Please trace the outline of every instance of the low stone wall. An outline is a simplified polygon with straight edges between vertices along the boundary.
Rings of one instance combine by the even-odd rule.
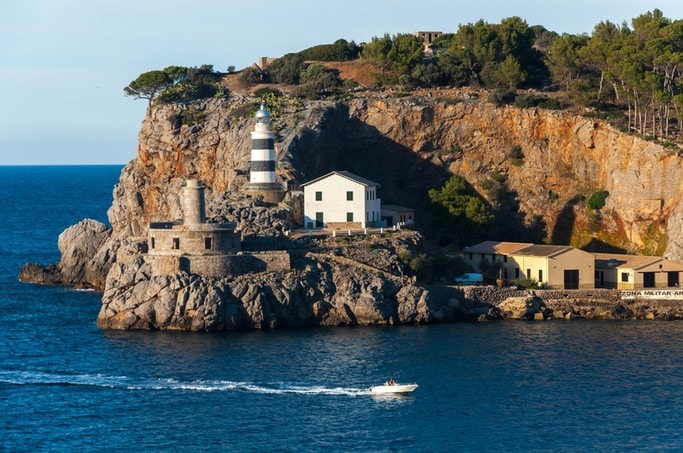
[[[285,271],[291,269],[290,254],[286,251],[271,251],[269,252],[248,253],[233,255],[200,255],[192,256],[186,255],[182,256],[162,255],[146,255],[145,259],[150,263],[153,275],[175,275],[179,270],[211,278],[217,278],[238,275],[255,272],[264,272]]]
[[[357,230],[362,228],[362,224],[359,222],[328,222],[326,227],[328,230],[337,231],[336,235],[343,234],[348,234],[348,230]]]
[[[265,252],[245,253],[235,256],[235,264],[234,271],[235,275],[253,272],[265,272],[286,271],[291,269],[291,263],[290,254],[286,251],[269,251]]]
[[[442,287],[437,290],[429,287],[431,295],[441,298],[457,297],[472,314],[484,313],[484,308],[494,308],[498,312],[487,311],[485,316],[479,316],[479,320],[500,318],[511,319],[563,319],[586,318],[613,319],[683,319],[683,300],[649,300],[622,299],[620,290],[598,289],[570,290],[519,290],[512,288],[480,287]]]

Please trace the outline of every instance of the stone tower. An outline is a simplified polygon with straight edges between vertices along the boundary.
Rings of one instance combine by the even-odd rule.
[[[251,146],[250,181],[244,190],[249,194],[263,198],[264,201],[271,203],[278,203],[283,199],[285,191],[282,184],[277,182],[275,168],[276,164],[275,159],[274,135],[270,128],[270,114],[263,103],[255,116],[256,123],[254,129],[251,133]]]
[[[205,206],[204,187],[199,180],[189,179],[186,181],[186,185],[182,190],[182,198],[183,224],[191,226],[195,226],[206,223],[205,210]]]

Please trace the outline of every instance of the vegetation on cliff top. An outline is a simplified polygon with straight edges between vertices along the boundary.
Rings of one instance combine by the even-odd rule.
[[[423,53],[423,40],[412,34],[381,35],[361,44],[340,39],[331,44],[318,45],[279,58],[265,68],[252,66],[241,71],[240,76],[245,83],[277,83],[295,86],[294,94],[306,97],[339,95],[356,86],[357,80],[342,77],[334,62],[358,61],[376,68],[371,87],[399,86],[402,90],[424,87],[451,86],[468,86],[493,90],[491,99],[499,104],[514,103],[521,107],[537,106],[555,108],[573,105],[593,109],[597,115],[611,120],[624,129],[665,140],[678,140],[681,136],[680,124],[683,119],[683,21],[667,19],[659,9],[632,18],[631,25],[599,22],[591,34],[558,34],[539,26],[530,26],[520,17],[505,18],[498,25],[480,21],[459,26],[454,34],[444,34],[433,43],[429,53]],[[171,67],[142,74],[124,89],[127,95],[162,102],[184,102],[228,94],[224,84],[219,83],[222,76],[208,64],[197,68]],[[543,95],[517,94],[517,89],[543,89]]]

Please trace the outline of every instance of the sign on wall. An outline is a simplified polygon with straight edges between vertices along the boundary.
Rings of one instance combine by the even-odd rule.
[[[644,289],[642,290],[625,290],[621,291],[621,300],[647,299],[672,300],[683,300],[683,289]]]

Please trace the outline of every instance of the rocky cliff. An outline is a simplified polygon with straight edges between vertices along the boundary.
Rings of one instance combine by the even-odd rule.
[[[278,169],[280,176],[301,183],[332,170],[346,169],[381,183],[383,202],[423,208],[427,189],[440,186],[451,174],[462,174],[486,197],[485,183],[495,173],[504,176],[507,190],[516,198],[521,229],[542,221],[544,239],[584,247],[592,240],[636,252],[664,252],[668,258],[683,259],[683,215],[682,192],[683,158],[654,143],[618,131],[602,122],[557,111],[497,107],[458,91],[430,92],[408,97],[369,96],[340,103],[318,101],[292,107],[276,118]],[[183,176],[202,179],[216,198],[238,190],[248,174],[252,100],[244,100],[212,101],[200,105],[205,119],[201,125],[180,126],[177,119],[183,108],[176,106],[156,107],[142,124],[137,159],[127,166],[114,193],[114,203],[108,214],[115,232],[142,235],[149,221],[178,217],[177,186]],[[575,200],[599,190],[607,190],[610,194],[600,214],[601,227],[590,232],[585,204]],[[220,215],[225,206],[209,203],[214,213]],[[513,146],[521,150],[521,159],[511,156]]]
[[[670,259],[683,260],[682,158],[653,143],[620,132],[601,122],[561,112],[493,106],[464,91],[432,91],[403,97],[375,93],[343,102],[318,101],[286,106],[275,119],[278,175],[293,186],[333,170],[348,170],[381,183],[383,202],[415,207],[419,224],[428,189],[440,186],[452,173],[464,176],[493,203],[510,210],[514,224],[506,228],[507,240],[534,239],[597,248],[607,246],[648,253],[665,252]],[[185,178],[201,179],[207,187],[208,218],[237,222],[246,243],[278,248],[298,248],[282,233],[291,229],[302,213],[294,196],[274,208],[239,193],[239,189],[247,180],[254,99],[236,96],[229,100],[211,100],[190,107],[198,123],[183,126],[184,105],[155,106],[142,123],[136,159],[125,167],[114,190],[114,201],[108,213],[111,229],[85,222],[60,235],[61,262],[49,268],[26,266],[22,272],[22,280],[90,286],[105,292],[98,323],[104,327],[208,330],[281,325],[358,324],[444,321],[471,318],[477,309],[467,311],[455,298],[434,300],[424,288],[399,282],[391,274],[391,258],[383,264],[373,263],[377,271],[302,252],[291,273],[242,276],[238,278],[209,280],[189,275],[152,277],[142,254],[148,222],[180,219],[179,188]],[[600,212],[589,212],[579,200],[598,190],[609,190],[608,202]],[[496,200],[486,185],[494,175],[505,183],[506,201]],[[397,249],[414,247],[420,236],[399,238],[395,244],[377,246],[396,253]]]

